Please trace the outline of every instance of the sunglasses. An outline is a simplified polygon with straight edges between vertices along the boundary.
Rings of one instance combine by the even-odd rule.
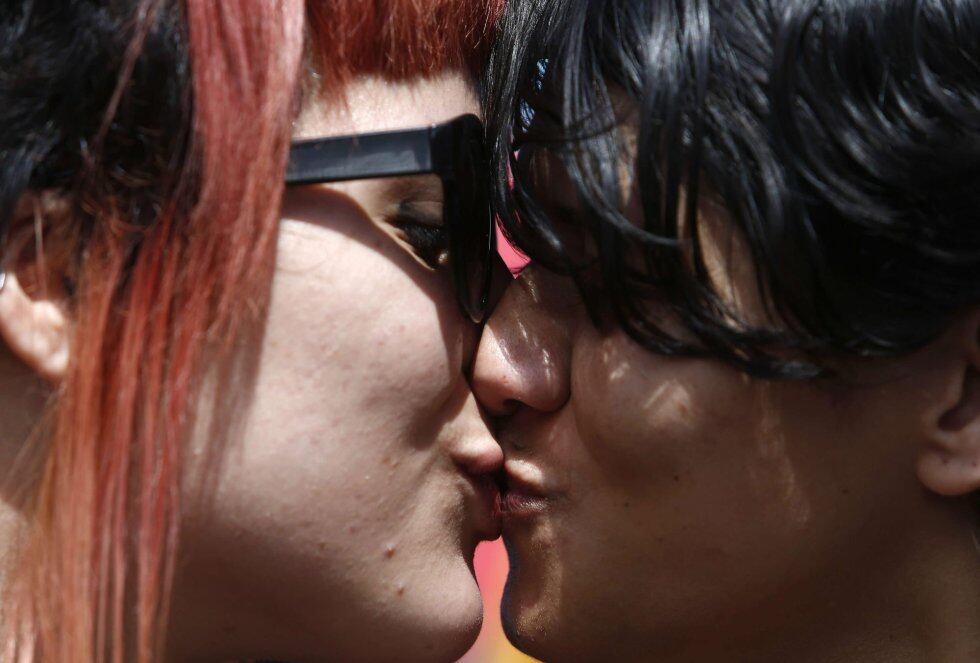
[[[441,179],[443,188],[443,222],[446,228],[453,283],[460,306],[469,318],[478,323],[485,319],[495,252],[495,235],[489,199],[489,167],[482,122],[475,115],[464,115],[446,122],[422,128],[296,141],[291,145],[285,181],[290,186],[318,184],[350,180],[397,177],[434,173]]]

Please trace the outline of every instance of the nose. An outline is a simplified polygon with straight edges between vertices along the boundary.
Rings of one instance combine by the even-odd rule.
[[[475,358],[471,378],[472,388],[479,402],[494,417],[509,416],[522,407],[544,412],[559,410],[569,398],[570,381],[571,330],[574,326],[567,305],[569,284],[561,284],[558,277],[546,275],[541,269],[531,266],[516,280],[511,283],[485,326]]]
[[[454,462],[466,472],[472,476],[480,476],[495,473],[503,467],[503,451],[497,443],[488,433],[467,438],[456,443],[451,450],[451,456]]]

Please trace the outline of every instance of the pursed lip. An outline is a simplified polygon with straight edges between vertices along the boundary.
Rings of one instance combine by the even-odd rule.
[[[467,475],[475,495],[475,503],[471,509],[473,526],[476,534],[481,541],[488,541],[496,539],[501,535],[501,498],[500,491],[496,482],[490,474],[477,476]]]
[[[504,465],[504,485],[501,495],[501,512],[505,520],[529,518],[539,515],[548,509],[551,499],[551,493],[546,487],[543,478],[535,467],[523,461],[506,461]]]

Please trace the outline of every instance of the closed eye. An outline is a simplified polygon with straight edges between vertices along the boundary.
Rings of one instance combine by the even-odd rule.
[[[411,247],[417,257],[434,270],[449,264],[449,243],[447,230],[442,222],[441,205],[438,215],[429,214],[418,205],[410,203],[400,204],[397,211],[386,219],[388,223],[399,230],[405,242]]]

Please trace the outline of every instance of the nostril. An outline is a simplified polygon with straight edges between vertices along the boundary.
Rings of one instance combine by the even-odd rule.
[[[492,415],[495,420],[505,420],[515,415],[522,406],[521,401],[516,399],[508,398],[502,401],[494,410]]]

